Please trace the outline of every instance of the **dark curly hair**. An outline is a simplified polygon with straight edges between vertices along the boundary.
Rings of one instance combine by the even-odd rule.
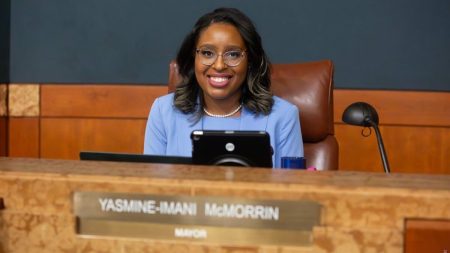
[[[270,113],[274,102],[270,88],[270,63],[262,46],[261,38],[251,20],[244,14],[240,11],[234,8],[218,8],[211,12],[206,14],[199,18],[192,30],[185,38],[178,52],[176,59],[182,81],[177,86],[174,96],[174,105],[185,114],[194,113],[196,120],[199,120],[203,114],[203,99],[202,92],[195,76],[195,52],[198,39],[202,31],[210,25],[214,23],[226,23],[235,26],[238,30],[244,41],[247,48],[248,65],[247,76],[242,87],[242,104],[249,110],[257,114],[261,113],[265,115]],[[199,105],[197,101],[201,101]]]

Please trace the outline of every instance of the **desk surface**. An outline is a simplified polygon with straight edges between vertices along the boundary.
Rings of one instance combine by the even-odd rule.
[[[435,190],[450,191],[450,175],[399,174],[395,173],[388,175],[381,173],[338,171],[299,171],[276,169],[228,167],[219,166],[215,167],[209,166],[187,165],[157,164],[84,161],[8,158],[0,157],[0,175],[6,175],[12,173],[17,175],[30,176],[45,175],[46,177],[77,176],[128,177],[134,180],[200,180],[239,183],[284,184],[291,184],[314,185],[318,187],[334,187],[344,189],[364,189],[377,188],[413,190]]]
[[[59,160],[0,158],[0,196],[4,201],[6,208],[0,212],[0,222],[5,221],[0,228],[0,246],[8,252],[47,252],[61,252],[68,248],[74,248],[81,252],[97,251],[108,252],[142,251],[161,252],[179,251],[190,252],[229,252],[241,250],[247,252],[327,252],[331,253],[344,252],[382,252],[403,253],[405,224],[409,218],[421,219],[450,220],[450,175],[427,175],[368,173],[340,171],[293,171],[253,168],[219,167],[184,165],[124,163]],[[75,234],[75,223],[72,198],[74,192],[136,193],[141,194],[234,197],[259,200],[307,200],[319,203],[323,208],[320,225],[313,228],[312,247],[273,247],[265,245],[247,245],[243,247],[232,245],[143,240],[128,240],[121,238],[84,238]],[[54,243],[43,241],[51,231]]]

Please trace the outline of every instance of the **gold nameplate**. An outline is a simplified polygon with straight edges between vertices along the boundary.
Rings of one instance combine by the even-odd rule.
[[[317,202],[307,201],[256,200],[228,197],[168,196],[119,193],[76,192],[74,196],[74,211],[77,218],[77,232],[82,235],[96,235],[130,237],[170,240],[184,240],[245,245],[257,244],[276,245],[311,245],[312,231],[313,227],[320,225],[320,206]]]

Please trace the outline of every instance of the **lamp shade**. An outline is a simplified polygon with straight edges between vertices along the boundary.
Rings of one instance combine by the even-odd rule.
[[[342,121],[348,124],[352,125],[368,127],[372,126],[374,124],[378,125],[379,121],[378,115],[375,109],[371,105],[364,102],[355,102],[347,107],[344,112],[342,116]]]

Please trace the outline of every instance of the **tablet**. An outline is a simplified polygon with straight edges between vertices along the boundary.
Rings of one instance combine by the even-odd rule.
[[[222,165],[227,166],[262,167],[272,167],[272,156],[273,152],[270,143],[270,137],[268,133],[263,131],[224,131],[202,130],[196,130],[191,133],[191,138],[193,147],[192,156],[192,162],[195,164]]]

